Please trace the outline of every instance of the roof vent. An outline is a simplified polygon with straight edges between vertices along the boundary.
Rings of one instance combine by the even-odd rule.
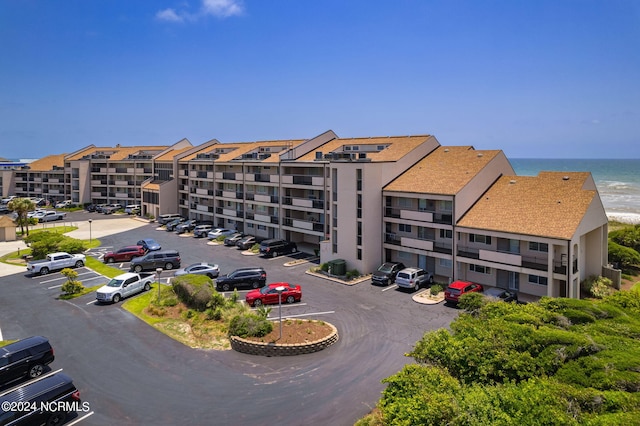
[[[450,149],[446,148],[445,147],[444,152],[449,152],[449,150]]]
[[[569,176],[564,175],[562,179],[565,181],[569,180],[570,179]]]
[[[483,153],[479,153],[478,152],[477,157],[483,157]]]
[[[516,180],[510,180],[509,184],[510,183],[511,184],[515,184],[516,182]]]

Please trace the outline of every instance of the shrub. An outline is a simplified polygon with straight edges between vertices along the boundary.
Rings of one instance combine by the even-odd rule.
[[[582,289],[587,292],[593,297],[598,298],[603,298],[609,295],[613,292],[612,284],[613,284],[611,279],[600,276],[596,277],[594,276],[583,281],[581,284]]]
[[[209,308],[205,311],[206,319],[209,320],[217,321],[221,319],[223,313],[221,308],[219,307],[215,307],[217,308]]]
[[[84,287],[80,281],[77,281],[78,274],[75,270],[68,268],[64,268],[61,272],[68,280],[62,285],[61,289],[66,295],[71,295],[79,293],[84,290]]]
[[[485,299],[483,295],[474,291],[473,293],[468,293],[462,294],[459,298],[459,306],[463,309],[468,312],[475,312],[479,310],[485,303]]]
[[[237,315],[232,318],[229,324],[228,336],[249,337],[262,337],[270,333],[273,328],[273,324],[269,321],[253,313],[246,313],[241,315]]]
[[[257,243],[253,245],[249,250],[254,253],[258,253],[260,248],[260,244],[258,243]]]
[[[443,291],[443,286],[439,284],[433,284],[430,289],[430,293],[432,296],[436,296],[437,295],[441,292]]]
[[[70,253],[82,253],[85,249],[83,241],[71,238],[66,237],[59,243],[57,251],[60,251]]]
[[[223,243],[226,237],[225,235],[221,235],[216,238],[216,242],[222,243],[222,241]]]
[[[191,309],[187,309],[189,310],[184,311],[181,315],[185,320],[190,319],[195,317],[196,315],[195,311]]]
[[[172,286],[177,297],[186,305],[201,312],[212,306],[213,296],[215,292],[211,279],[205,276],[197,275],[186,275],[177,277],[172,280]]]
[[[320,269],[324,272],[328,272],[329,268],[329,264],[325,262],[320,265]]]
[[[359,271],[356,269],[345,272],[347,273],[346,274],[346,279],[349,280],[359,277],[361,275]]]
[[[640,264],[640,253],[632,248],[626,247],[616,243],[616,242],[610,240],[608,243],[608,255],[609,261],[613,263],[618,263],[622,267]]]

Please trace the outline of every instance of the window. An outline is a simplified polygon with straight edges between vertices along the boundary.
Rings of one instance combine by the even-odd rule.
[[[257,228],[259,230],[266,230],[266,226],[264,225],[258,225]]]
[[[446,229],[440,229],[440,238],[445,239],[452,239],[452,230]]]
[[[438,201],[438,209],[441,211],[451,212],[452,210],[452,201],[449,201],[442,200]]]
[[[357,245],[362,245],[362,223],[363,222],[359,221],[357,223]],[[360,257],[359,260],[361,260]]]
[[[528,282],[534,284],[547,286],[548,284],[548,280],[546,277],[533,275],[529,275],[528,278]]]
[[[472,271],[479,273],[486,274],[491,274],[491,268],[479,265],[470,264],[469,266],[469,270]]]
[[[487,245],[491,245],[491,238],[492,237],[483,235],[477,234],[470,234],[469,236],[469,240],[470,242],[486,244]]]
[[[398,206],[402,208],[410,208],[412,205],[412,200],[408,198],[403,197],[399,197],[398,200]]]
[[[398,226],[399,232],[411,233],[412,229],[411,230],[411,225],[403,224],[405,223],[399,223]]]
[[[529,242],[529,250],[531,251],[548,252],[548,244],[546,243]]]
[[[452,260],[450,259],[444,259],[440,258],[439,261],[439,266],[443,268],[451,269],[452,267]]]
[[[362,194],[357,194],[357,218],[362,218]]]
[[[362,169],[358,168],[357,170],[356,168],[356,188],[358,191],[362,191],[363,183],[363,176]]]
[[[248,228],[254,228],[254,224],[252,223],[248,223],[246,224]]]
[[[358,260],[362,260],[362,250],[358,248],[357,251],[357,258]]]

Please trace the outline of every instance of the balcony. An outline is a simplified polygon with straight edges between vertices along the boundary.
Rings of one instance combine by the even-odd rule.
[[[279,199],[278,195],[273,195],[255,194],[253,198],[255,201],[265,203],[278,203]]]
[[[475,259],[515,266],[542,271],[547,271],[548,269],[547,260],[548,262],[547,256],[524,256],[517,253],[480,249],[472,247],[463,246],[459,246],[457,256]]]
[[[324,178],[321,176],[297,175],[286,175],[282,177],[282,183],[285,184],[299,185],[310,186],[324,186]]]
[[[282,225],[294,228],[310,231],[318,232],[323,233],[325,227],[324,223],[312,221],[297,219],[289,217],[285,217],[283,220]]]
[[[282,197],[282,202],[284,205],[288,205],[300,207],[320,209],[324,209],[325,208],[323,200],[313,199],[300,198],[285,196],[287,197]]]

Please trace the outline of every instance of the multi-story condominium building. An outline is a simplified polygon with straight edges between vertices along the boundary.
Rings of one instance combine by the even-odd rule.
[[[469,146],[449,147],[441,146],[432,153],[423,158],[382,189],[384,200],[384,216],[382,222],[384,237],[383,246],[384,252],[383,261],[399,261],[407,265],[415,265],[433,273],[440,282],[449,282],[457,276],[454,269],[455,259],[455,243],[456,225],[459,221],[494,182],[504,174],[514,175],[513,169],[502,151],[478,151]]]
[[[580,298],[580,281],[593,276],[602,275],[608,259],[608,224],[607,217],[591,174],[587,172],[542,172],[537,176],[503,176],[494,184],[487,191],[456,225],[457,239],[455,247],[457,271],[455,276],[483,284],[516,290],[524,295]]]
[[[473,280],[484,285],[516,289],[526,299],[545,295],[579,297],[579,282],[589,276],[601,274],[607,263],[607,218],[590,173],[542,173],[537,177],[518,177],[501,150],[476,150],[470,146],[445,147],[430,135],[359,138],[340,138],[331,130],[310,139],[223,143],[214,139],[194,147],[186,138],[170,146],[97,148],[93,145],[68,155],[47,157],[31,164],[32,169],[3,171],[3,195],[39,196],[55,194],[78,203],[102,203],[141,204],[143,216],[156,216],[166,213],[178,213],[186,217],[211,221],[217,226],[231,228],[262,238],[282,238],[296,242],[300,249],[320,253],[321,263],[342,258],[350,271],[373,272],[383,261],[400,261],[409,266],[418,266],[433,272],[437,280],[444,283],[457,279]]]
[[[12,195],[23,197],[42,198],[51,202],[60,201],[66,199],[64,160],[64,154],[52,155],[31,162],[18,169],[12,170],[4,170],[0,171],[2,178],[2,190],[3,196]]]

